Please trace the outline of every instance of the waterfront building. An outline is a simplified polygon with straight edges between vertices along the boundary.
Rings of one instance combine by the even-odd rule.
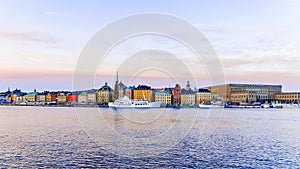
[[[20,96],[16,94],[11,94],[11,102],[17,102],[18,99],[16,99]]]
[[[158,102],[162,104],[160,105],[170,105],[172,102],[172,94],[168,93],[170,92],[163,90],[161,91],[155,92],[155,102]]]
[[[112,101],[113,90],[112,89],[110,86],[109,87],[106,81],[105,84],[105,85],[100,88],[96,93],[96,98],[98,103],[107,103]]]
[[[231,102],[237,102],[252,103],[257,101],[257,100],[256,96],[257,97],[256,93],[250,92],[246,92],[242,93],[232,93],[231,96]]]
[[[254,84],[223,84],[225,85],[220,85],[208,87],[208,88],[211,92],[212,96],[212,99],[215,99],[228,102],[233,101],[230,99],[232,99],[231,95],[233,94],[240,93],[249,93],[249,95],[255,94],[256,101],[264,102],[267,101],[272,102],[270,101],[275,101],[275,94],[280,93],[281,93],[282,89],[282,85],[274,85]]]
[[[23,102],[35,102],[36,100],[36,98],[37,94],[35,93],[30,93],[24,96],[23,97]]]
[[[47,93],[46,96],[45,100],[46,98],[46,102],[51,102],[51,93]]]
[[[88,101],[88,96],[87,92],[83,92],[79,94],[78,97],[78,103],[87,103]]]
[[[36,96],[36,101],[39,102],[46,102],[46,95],[42,94],[40,94]]]
[[[57,96],[59,95],[55,92],[51,92],[51,102],[57,101]]]
[[[35,102],[36,100],[37,93],[35,89],[34,92],[28,93],[27,95],[23,96],[23,102]]]
[[[23,102],[23,96],[16,95],[15,100],[14,102],[18,103]]]
[[[176,84],[174,89],[172,91],[172,104],[175,105],[180,105],[181,103],[181,88],[179,84]]]
[[[67,102],[70,103],[77,103],[78,101],[78,96],[76,95],[70,94],[72,95],[68,95],[67,98]]]
[[[124,98],[122,97],[126,96],[126,92],[127,86],[126,85],[121,82],[123,81],[121,81],[118,86],[119,94],[119,98]]]
[[[189,90],[185,89],[182,89],[181,92],[181,105],[190,106],[196,105],[195,104],[195,92],[193,91],[189,88]]]
[[[211,92],[207,89],[200,89],[195,93],[196,103],[196,104],[200,104],[204,102],[210,102],[212,101],[211,96]]]
[[[9,103],[13,102],[12,99],[11,95],[7,95],[6,98],[6,102],[11,102]]]
[[[18,98],[19,96],[23,96],[25,94],[20,90],[22,89],[16,89],[14,90],[10,93],[7,95],[6,100],[8,102],[17,102],[18,101],[19,103]],[[20,103],[22,101],[21,99]]]
[[[133,92],[133,99],[136,100],[140,100],[144,99],[148,101],[149,102],[153,101],[152,100],[152,91],[150,86],[142,85],[140,85],[134,89]]]
[[[300,103],[300,93],[298,92],[288,92],[284,93],[279,93],[275,95],[276,102],[277,101],[278,101],[282,103]]]
[[[88,103],[95,103],[96,101],[96,93],[88,93],[87,97],[88,95],[88,101],[87,99]]]
[[[64,93],[59,93],[57,96],[57,103],[66,103],[67,101],[67,95]]]
[[[135,86],[130,86],[126,88],[125,91],[125,97],[126,95],[129,99],[133,99],[133,92],[135,88]]]

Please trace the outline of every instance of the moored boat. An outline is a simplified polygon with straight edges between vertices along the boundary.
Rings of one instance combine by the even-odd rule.
[[[209,102],[205,102],[200,104],[199,103],[199,108],[207,109],[214,108],[223,108],[224,106],[223,107],[221,103],[213,103]]]
[[[227,108],[261,108],[261,103],[259,102],[254,102],[252,103],[226,103],[224,107]]]
[[[123,98],[115,100],[114,102],[111,102],[107,105],[111,108],[157,108],[161,106],[162,105],[158,102],[150,102],[150,104],[147,100],[141,99],[143,100],[134,100],[130,99],[126,96],[123,97]]]

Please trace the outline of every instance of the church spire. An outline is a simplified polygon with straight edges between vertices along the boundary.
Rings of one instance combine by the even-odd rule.
[[[113,98],[113,102],[114,101],[119,98],[119,81],[118,72],[117,70],[116,76],[116,80],[114,88]]]
[[[120,82],[119,81],[118,72],[117,70],[116,77],[116,83]]]

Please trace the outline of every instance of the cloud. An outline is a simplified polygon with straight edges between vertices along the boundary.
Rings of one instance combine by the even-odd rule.
[[[58,44],[63,42],[63,40],[62,39],[46,33],[38,32],[12,32],[0,31],[0,38],[4,38],[7,39],[20,41],[25,42],[33,42],[51,44]]]

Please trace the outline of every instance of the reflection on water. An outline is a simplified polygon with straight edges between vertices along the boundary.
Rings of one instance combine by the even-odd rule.
[[[167,109],[162,112],[158,109],[152,112],[140,112],[136,115],[126,111],[121,112],[111,109],[104,109],[86,108],[79,110],[78,116],[81,122],[94,121],[89,124],[80,124],[74,108],[28,107],[0,107],[0,168],[13,167],[65,167],[69,168],[82,167],[138,167],[157,168],[184,167],[197,168],[202,167],[225,168],[300,168],[300,109],[262,110],[237,110],[225,109],[219,122],[219,112],[209,112],[209,110],[191,109]],[[137,151],[143,152],[132,154],[138,158],[126,157],[116,153],[118,147],[126,145],[132,152]],[[145,156],[147,153],[151,154],[153,150],[167,150],[153,156],[139,158],[139,155]],[[218,127],[212,132],[206,132],[206,124],[218,124],[211,126]],[[92,113],[97,113],[97,116],[83,116],[79,112]],[[126,138],[137,140],[120,144]],[[124,147],[119,147],[119,151],[125,151]],[[181,136],[185,135],[184,139],[175,139]],[[99,129],[102,129],[101,135],[99,135]],[[165,149],[170,144],[177,143]],[[100,119],[102,123],[95,123]],[[92,135],[92,129],[96,132]],[[112,139],[118,134],[118,138]],[[135,145],[138,141],[141,145]],[[104,137],[100,140],[98,136]],[[181,112],[183,116],[178,116]],[[149,140],[149,144],[144,143]],[[188,131],[187,135],[183,134]]]

